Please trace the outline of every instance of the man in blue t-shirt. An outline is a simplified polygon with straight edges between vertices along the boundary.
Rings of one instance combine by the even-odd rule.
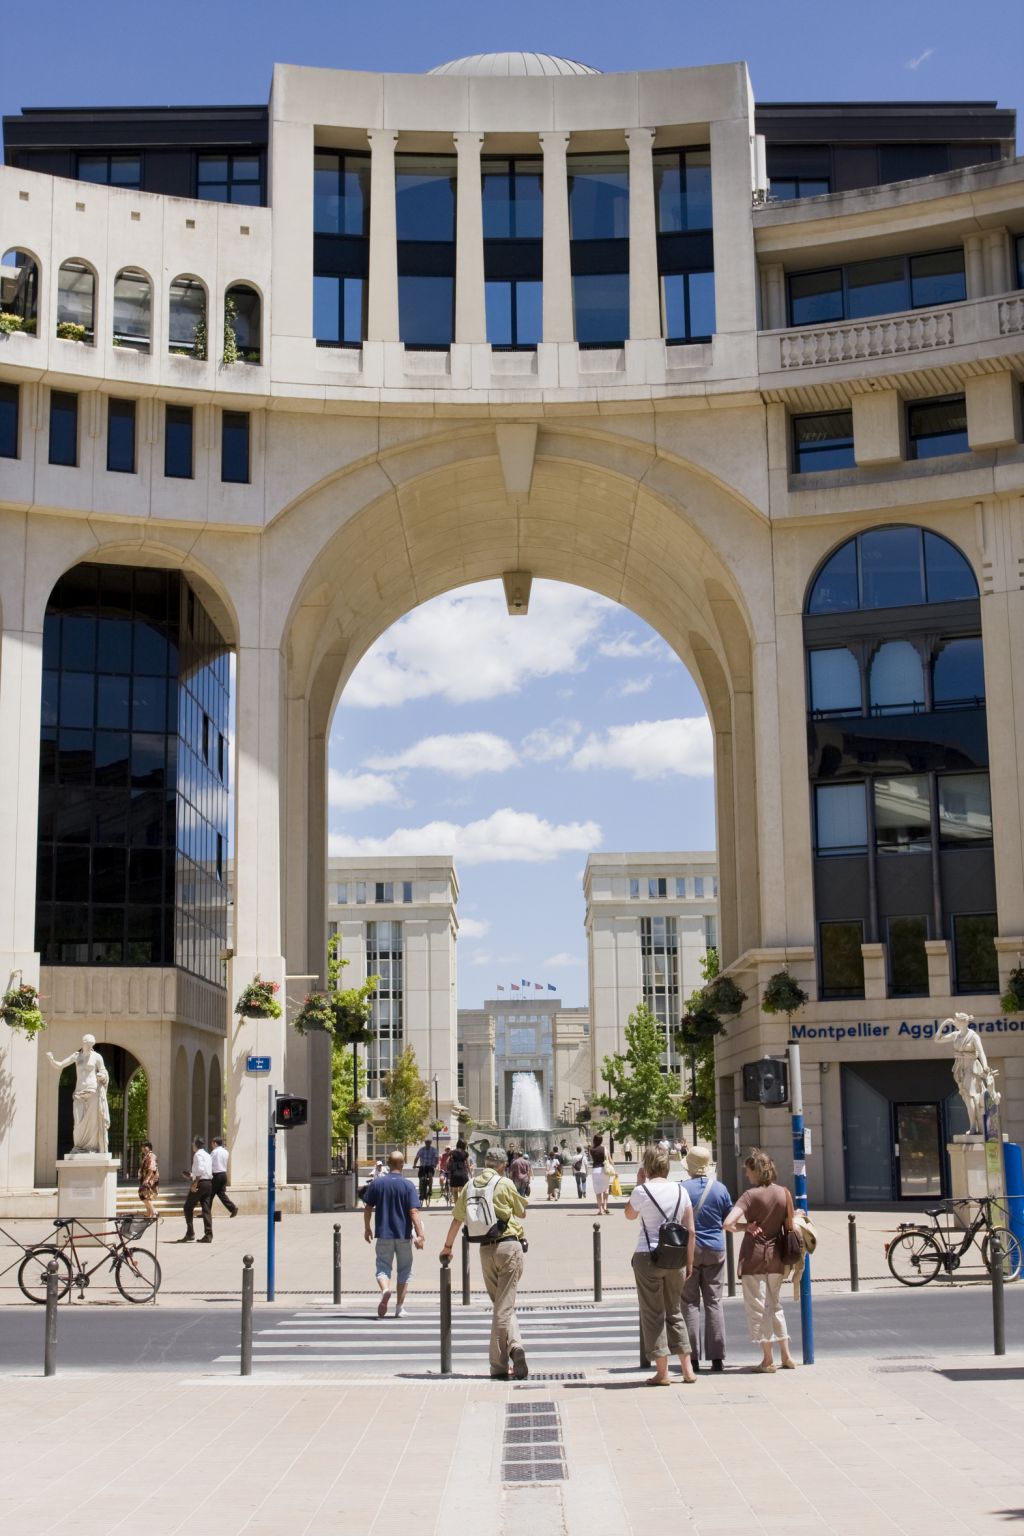
[[[696,1240],[693,1268],[682,1287],[683,1312],[691,1344],[691,1358],[695,1370],[700,1371],[700,1359],[710,1362],[712,1372],[723,1372],[725,1353],[725,1323],[722,1296],[726,1257],[723,1220],[734,1205],[729,1190],[715,1178],[711,1147],[696,1145],[685,1154],[689,1178],[679,1182],[690,1198],[694,1213]],[[704,1351],[700,1350],[700,1302],[704,1303]]]
[[[416,1188],[403,1172],[405,1160],[402,1151],[392,1151],[388,1157],[388,1173],[374,1178],[364,1192],[364,1238],[368,1244],[371,1240],[371,1213],[376,1212],[376,1278],[381,1295],[377,1310],[379,1319],[386,1315],[392,1292],[392,1269],[397,1263],[397,1294],[396,1317],[406,1315],[405,1300],[413,1267],[413,1246],[420,1250],[424,1245],[424,1232],[419,1210],[420,1200]]]

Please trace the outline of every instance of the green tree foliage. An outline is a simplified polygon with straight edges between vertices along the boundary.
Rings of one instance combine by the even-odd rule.
[[[725,1031],[720,1019],[708,1004],[706,995],[719,972],[719,956],[716,948],[709,946],[701,962],[704,986],[694,991],[687,1001],[685,1011],[675,1038],[693,1072],[692,1092],[685,1097],[686,1121],[696,1128],[697,1135],[712,1142],[717,1136],[717,1111],[716,1106],[714,1040]]]
[[[662,1122],[681,1119],[685,1103],[672,1091],[671,1080],[661,1072],[661,1060],[665,1047],[664,1034],[650,1011],[642,1002],[630,1015],[625,1030],[626,1052],[604,1057],[603,1076],[609,1086],[610,1092],[594,1096],[593,1103],[608,1112],[608,1123],[613,1135],[621,1139],[630,1138],[642,1145],[648,1143]]]
[[[127,1092],[127,1138],[130,1143],[137,1143],[149,1138],[148,1128],[149,1108],[149,1088],[148,1079],[144,1070],[140,1069],[131,1076]]]
[[[348,1109],[353,1100],[353,1049],[336,1037],[332,1040],[332,1136],[334,1141],[343,1143],[351,1139],[353,1129],[348,1117]],[[366,1084],[366,1072],[364,1063],[361,1059],[357,1064],[358,1084],[358,1099],[364,1096]]]
[[[410,1045],[399,1055],[392,1070],[384,1076],[386,1098],[382,1108],[382,1134],[384,1139],[407,1149],[409,1144],[419,1141],[425,1133],[430,1122],[432,1105],[429,1086],[420,1078],[414,1049]]]

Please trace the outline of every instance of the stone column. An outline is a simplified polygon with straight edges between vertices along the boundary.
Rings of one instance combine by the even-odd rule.
[[[483,343],[487,341],[484,278],[481,161],[482,133],[458,132],[453,135],[458,164],[456,229],[455,342],[460,343]]]
[[[630,129],[625,134],[629,151],[629,250],[630,340],[660,339],[661,324],[652,151],[655,131],[648,129]]]
[[[977,299],[985,296],[987,291],[983,246],[981,236],[973,234],[967,236],[964,242],[965,252],[965,271],[966,293],[968,299]]]
[[[396,221],[395,154],[397,131],[372,129],[368,132],[371,154],[368,317],[366,338],[371,341],[397,342],[400,338],[399,325]]]
[[[754,247],[752,219],[752,188],[753,180],[750,124],[743,118],[733,118],[710,124],[710,139],[713,215],[713,239],[716,303],[716,334],[747,333],[753,338],[757,322],[757,268]]]
[[[567,149],[569,134],[561,131],[552,131],[539,134],[543,156],[543,342],[571,342],[575,339],[570,258],[570,241],[567,173]]]
[[[989,230],[985,238],[985,259],[987,286],[988,293],[993,295],[1006,293],[1014,286],[1011,277],[1010,237],[1006,228]]]

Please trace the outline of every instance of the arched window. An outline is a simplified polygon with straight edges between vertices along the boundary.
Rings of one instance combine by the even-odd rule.
[[[56,334],[59,338],[85,342],[91,345],[94,341],[95,322],[96,276],[91,267],[79,260],[68,260],[61,265],[58,275],[58,293],[56,323]]]
[[[206,361],[208,354],[207,325],[207,295],[205,285],[195,276],[182,275],[175,278],[170,286],[168,349],[172,355],[186,356],[198,361]]]
[[[825,561],[811,585],[807,607],[808,614],[827,614],[965,600],[978,598],[978,587],[971,567],[961,552],[946,539],[912,524],[869,530],[844,543]]]
[[[248,284],[238,283],[228,288],[225,297],[224,346],[223,362],[227,363],[242,362],[258,365],[261,361],[261,301],[258,292]]]
[[[811,710],[817,718],[839,718],[862,714],[860,669],[856,658],[847,647],[832,647],[809,651]]]
[[[943,645],[933,662],[933,709],[946,710],[980,707],[985,702],[985,688],[982,641],[980,636],[948,640]]]
[[[152,327],[152,288],[149,278],[141,269],[129,267],[121,270],[116,276],[113,293],[113,322],[112,337],[114,345],[145,353],[150,352]]]
[[[915,646],[909,642],[900,640],[883,643],[872,660],[869,681],[870,710],[873,715],[896,714],[907,714],[923,708],[925,703],[924,675],[920,655]]]
[[[13,248],[5,252],[0,263],[0,330],[17,331],[34,334],[37,328],[39,271],[36,261],[23,250]]]

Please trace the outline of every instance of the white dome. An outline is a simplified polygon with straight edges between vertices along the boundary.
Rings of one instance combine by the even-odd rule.
[[[577,76],[598,74],[602,72],[577,61],[539,53],[506,52],[471,55],[444,63],[427,72],[433,75],[497,76],[509,77],[534,76]]]

